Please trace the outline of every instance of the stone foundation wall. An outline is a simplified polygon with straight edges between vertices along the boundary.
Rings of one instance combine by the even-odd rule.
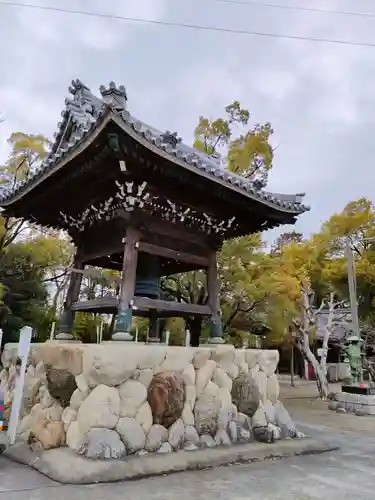
[[[338,412],[351,412],[359,416],[371,415],[375,417],[375,395],[364,395],[348,393],[343,392],[335,394],[335,400],[330,402],[329,407],[331,410],[335,410]]]
[[[132,343],[112,343],[97,345],[67,344],[49,342],[42,344],[32,344],[26,378],[21,418],[18,430],[20,436],[32,445],[48,449],[66,445],[78,454],[94,459],[123,458],[128,455],[172,452],[180,449],[191,450],[254,440],[271,442],[277,439],[302,437],[279,400],[279,384],[275,371],[280,357],[277,351],[235,349],[231,346],[223,346],[192,348]],[[0,376],[0,382],[5,389],[6,400],[11,400],[15,377],[16,344],[7,344],[2,357],[4,368]]]

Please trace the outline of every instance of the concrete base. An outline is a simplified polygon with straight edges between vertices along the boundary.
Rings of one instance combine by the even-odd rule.
[[[345,393],[355,394],[362,395],[375,395],[375,387],[373,386],[367,386],[363,384],[361,385],[357,385],[349,386],[351,385],[342,386],[342,392]]]
[[[64,342],[73,340],[73,336],[71,333],[67,333],[61,332],[62,333],[58,333],[53,340],[63,341]]]
[[[370,415],[375,416],[375,395],[367,395],[351,393],[342,392],[335,395],[336,407],[332,406],[332,409],[338,409],[340,408],[349,412],[357,413],[361,415]]]
[[[208,344],[214,345],[221,344],[225,344],[225,340],[221,337],[212,337],[208,339]]]
[[[141,478],[149,476],[167,474],[187,470],[205,469],[209,467],[220,466],[235,463],[244,463],[255,462],[270,459],[312,454],[322,453],[339,449],[337,445],[311,439],[279,441],[273,444],[251,443],[241,445],[223,446],[218,448],[194,451],[181,451],[177,453],[162,454],[158,453],[140,457],[134,456],[124,460],[97,461],[84,459],[67,448],[61,448],[38,453],[32,452],[25,444],[17,444],[5,451],[5,456],[19,463],[29,466],[55,481],[67,484],[87,484],[111,482]]]
[[[113,341],[117,341],[126,342],[133,341],[133,337],[130,333],[126,332],[117,332],[112,335],[112,339]]]

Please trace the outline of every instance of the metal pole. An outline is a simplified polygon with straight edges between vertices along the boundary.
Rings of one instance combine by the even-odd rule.
[[[346,238],[346,248],[345,250],[347,263],[348,275],[349,293],[351,314],[351,318],[353,326],[354,334],[359,336],[358,306],[357,302],[355,272],[353,254],[350,244],[350,239],[348,235]]]

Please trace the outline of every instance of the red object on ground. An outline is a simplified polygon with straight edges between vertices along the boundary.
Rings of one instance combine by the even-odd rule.
[[[315,379],[315,371],[313,366],[310,362],[308,365],[308,376],[310,380],[313,379]]]
[[[365,388],[366,387],[365,384],[362,383],[358,386],[361,388]]]

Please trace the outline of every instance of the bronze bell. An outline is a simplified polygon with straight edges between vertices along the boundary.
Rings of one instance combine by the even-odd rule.
[[[158,256],[156,256],[139,252],[138,257],[136,278],[135,291],[135,296],[146,297],[153,299],[158,299],[160,296],[160,281],[161,271],[160,260]]]

